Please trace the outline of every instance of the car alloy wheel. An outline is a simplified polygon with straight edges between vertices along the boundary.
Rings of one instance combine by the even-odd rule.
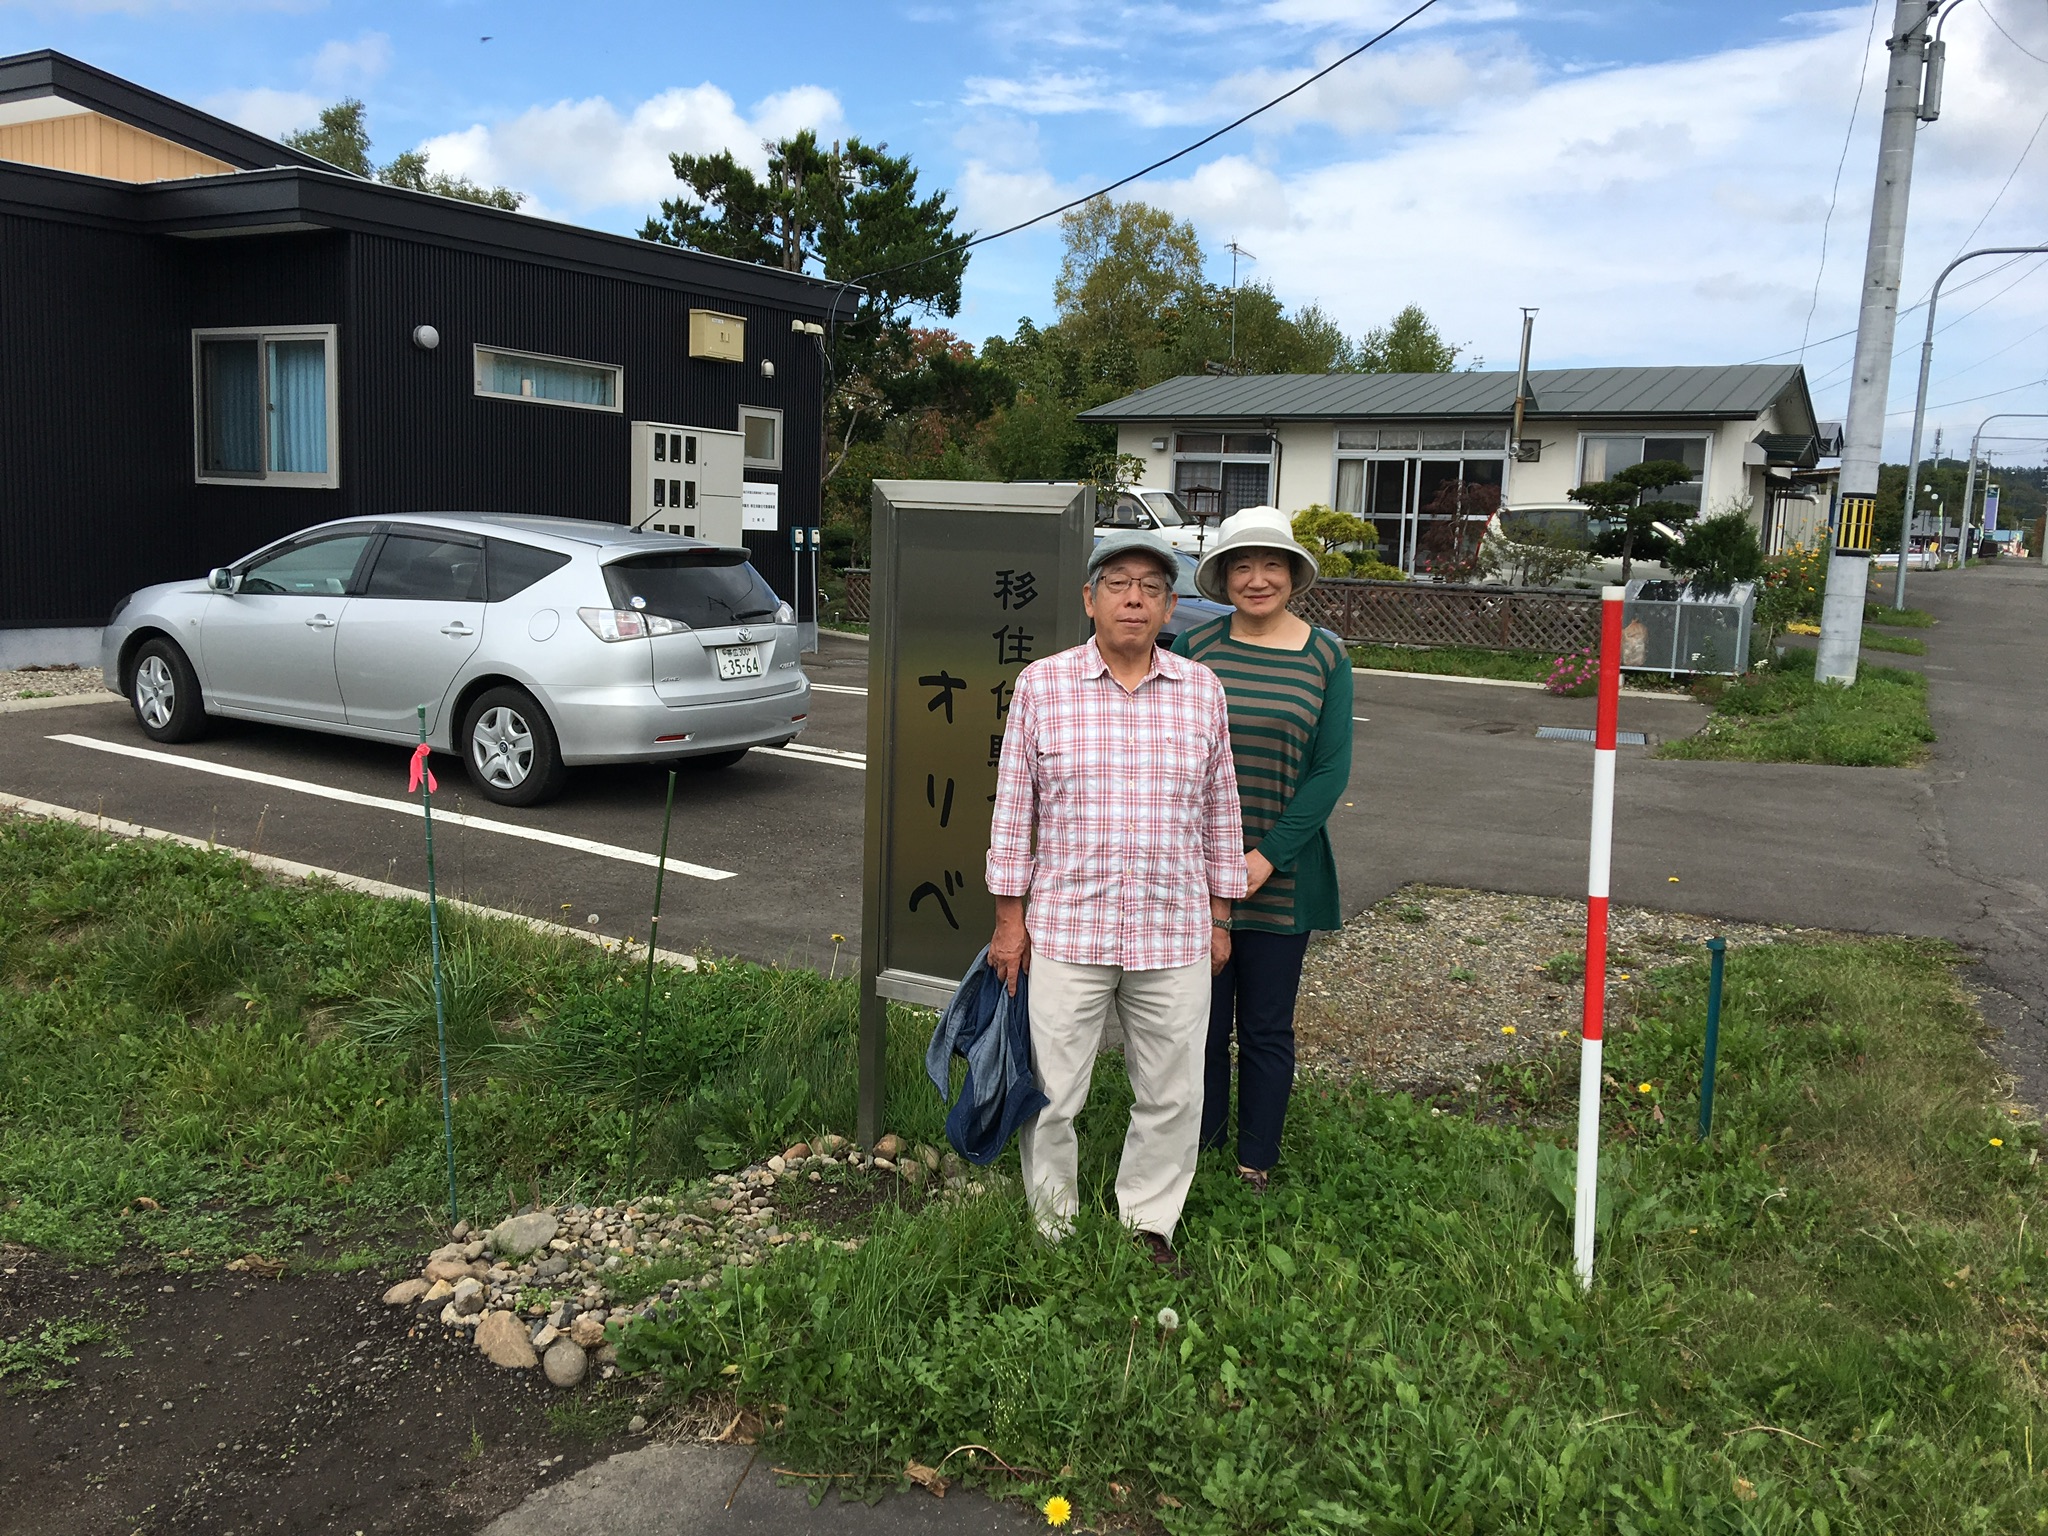
[[[472,732],[471,749],[472,760],[482,778],[501,790],[515,790],[525,783],[533,768],[535,745],[531,728],[516,710],[502,705],[487,710],[478,717]]]
[[[135,673],[133,702],[138,713],[147,726],[155,730],[165,729],[171,721],[177,705],[177,685],[173,670],[163,656],[152,654],[143,659]]]

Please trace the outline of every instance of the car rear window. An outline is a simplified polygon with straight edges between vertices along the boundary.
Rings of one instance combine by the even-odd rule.
[[[702,549],[635,556],[613,562],[603,569],[615,609],[635,609],[701,628],[772,618],[781,601],[739,550]]]
[[[502,601],[524,590],[569,562],[570,555],[493,537],[486,540],[488,601]]]

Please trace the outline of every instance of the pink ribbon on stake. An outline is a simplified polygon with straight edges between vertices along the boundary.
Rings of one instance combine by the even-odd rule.
[[[438,791],[438,784],[429,764],[430,746],[422,741],[411,756],[408,789],[408,794],[417,792],[423,776],[430,794]]]

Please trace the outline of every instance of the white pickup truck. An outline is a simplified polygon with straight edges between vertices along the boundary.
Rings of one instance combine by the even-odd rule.
[[[1197,556],[1215,536],[1214,526],[1202,523],[1189,511],[1177,493],[1162,489],[1131,487],[1117,493],[1113,499],[1105,494],[1099,500],[1096,520],[1098,531],[1133,529],[1158,532],[1175,548]]]

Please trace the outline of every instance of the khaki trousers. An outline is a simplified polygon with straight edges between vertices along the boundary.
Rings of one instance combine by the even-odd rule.
[[[1116,1183],[1120,1217],[1125,1225],[1172,1237],[1195,1171],[1203,1098],[1203,1070],[1212,981],[1207,960],[1169,969],[1127,970],[1115,966],[1069,964],[1034,955],[1029,975],[1032,1063],[1038,1085],[1051,1102],[1019,1133],[1025,1191],[1042,1230],[1055,1238],[1069,1230],[1078,1205],[1078,1146],[1073,1122],[1085,1103],[1108,1012],[1113,1002],[1122,1021],[1127,1070],[1135,1098]]]

